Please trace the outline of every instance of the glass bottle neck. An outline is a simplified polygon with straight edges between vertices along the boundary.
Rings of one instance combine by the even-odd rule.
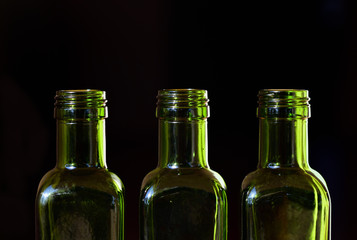
[[[308,148],[307,125],[307,118],[259,118],[259,157],[258,168],[268,168],[291,167],[298,167],[304,169],[309,168],[308,161],[308,153],[307,155]]]
[[[159,162],[158,167],[163,168],[189,168],[191,167],[208,168],[207,155],[207,119],[202,119],[186,121],[174,121],[162,119],[159,119]]]
[[[106,168],[105,141],[105,119],[77,120],[65,120],[57,119],[57,167],[60,168],[69,168],[67,169],[92,167],[97,168]]]

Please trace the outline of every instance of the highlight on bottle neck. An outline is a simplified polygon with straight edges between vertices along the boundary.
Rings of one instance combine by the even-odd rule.
[[[158,92],[157,101],[156,115],[159,119],[178,120],[194,120],[207,119],[209,116],[208,95],[206,90],[194,89],[165,89]]]
[[[302,119],[309,118],[311,113],[310,112],[309,95],[307,90],[291,89],[264,89],[259,91],[258,100],[257,117],[262,119],[267,118],[295,118]]]
[[[107,102],[106,98],[105,91],[90,89],[85,89],[81,90],[60,90],[56,92],[55,100],[56,100],[55,104],[54,115],[55,118],[61,120],[97,120],[102,119],[107,117],[107,108],[106,104]]]

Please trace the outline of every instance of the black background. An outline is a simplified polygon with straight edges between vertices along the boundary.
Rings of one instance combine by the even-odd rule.
[[[229,212],[229,239],[240,239],[240,185],[245,175],[256,168],[258,152],[258,121],[255,116],[257,91],[263,88],[301,88],[310,90],[312,114],[309,124],[310,165],[325,177],[332,197],[332,239],[351,239],[355,232],[353,216],[356,212],[354,197],[354,175],[356,120],[355,80],[357,75],[357,6],[354,0],[251,1],[171,0],[107,0],[103,1],[65,0],[60,1],[30,0],[1,0],[0,5],[0,209],[1,214],[0,239],[34,239],[34,201],[38,183],[43,175],[55,165],[55,121],[53,117],[53,98],[57,89],[95,88],[107,91],[109,114],[107,121],[107,166],[122,179],[126,188],[125,239],[138,239],[138,199],[142,178],[157,165],[157,120],[154,115],[157,90],[165,88],[199,88],[208,90],[211,109],[209,124],[209,161],[211,168],[220,173],[228,184]]]

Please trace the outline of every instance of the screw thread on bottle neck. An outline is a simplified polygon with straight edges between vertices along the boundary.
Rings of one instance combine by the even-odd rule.
[[[56,119],[67,120],[87,120],[102,119],[107,117],[107,109],[106,105],[107,101],[106,98],[105,91],[89,89],[84,90],[60,90],[56,92],[55,101],[56,99],[55,105],[54,116]]]
[[[310,118],[310,108],[308,92],[307,90],[285,89],[264,89],[259,91],[258,97],[258,101],[257,118],[288,118],[290,119],[295,118]]]
[[[207,119],[209,116],[209,110],[207,92],[206,90],[190,89],[166,89],[158,91],[157,100],[158,98],[157,104],[156,115],[159,119],[176,120],[188,120],[186,121],[194,120]]]

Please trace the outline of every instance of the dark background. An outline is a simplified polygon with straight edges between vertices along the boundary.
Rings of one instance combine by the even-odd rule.
[[[157,165],[157,121],[154,114],[157,90],[164,88],[200,88],[209,90],[211,113],[209,121],[209,162],[211,167],[222,175],[228,186],[229,210],[229,240],[240,239],[240,185],[245,175],[256,168],[258,152],[258,121],[255,116],[257,91],[262,88],[302,88],[310,90],[312,114],[309,124],[310,165],[326,178],[332,198],[332,239],[351,239],[355,232],[354,169],[357,126],[356,111],[355,80],[357,76],[357,2],[353,0],[252,1],[170,0],[107,0],[103,1],[65,0],[60,1],[30,0],[0,0],[0,9],[0,209],[1,216],[0,239],[34,239],[34,201],[38,183],[43,175],[55,165],[55,121],[53,117],[53,98],[57,89],[95,88],[107,91],[109,114],[107,121],[107,161],[109,168],[121,178],[126,188],[126,210],[125,229],[126,239],[138,239],[138,199],[142,178]]]

